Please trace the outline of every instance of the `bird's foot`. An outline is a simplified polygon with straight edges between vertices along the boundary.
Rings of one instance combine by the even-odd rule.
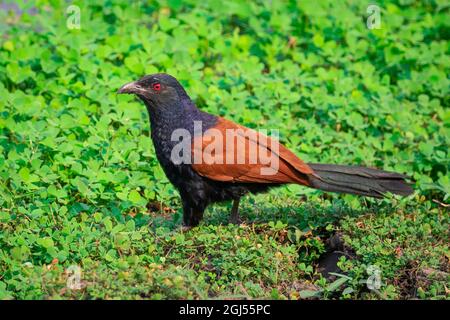
[[[231,213],[229,220],[229,222],[236,225],[240,225],[242,222],[239,212],[239,204],[240,198],[238,198],[233,200],[232,208]]]
[[[192,229],[193,227],[194,226],[182,225],[180,228],[181,232],[186,232]]]
[[[231,215],[229,219],[229,221],[231,224],[240,225],[243,221],[239,215]]]
[[[183,225],[181,226],[177,226],[168,233],[171,237],[172,236],[176,235],[180,233],[184,233],[188,231],[194,227],[190,226],[187,226]]]

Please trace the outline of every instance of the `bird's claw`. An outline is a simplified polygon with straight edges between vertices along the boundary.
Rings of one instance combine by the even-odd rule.
[[[240,216],[231,216],[229,220],[230,223],[235,225],[239,225],[243,222]]]
[[[183,225],[180,227],[181,231],[182,232],[186,232],[192,229],[193,227],[191,226]]]

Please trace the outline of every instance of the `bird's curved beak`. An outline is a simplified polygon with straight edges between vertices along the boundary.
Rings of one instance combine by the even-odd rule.
[[[117,92],[119,94],[141,94],[145,92],[145,89],[135,82],[131,82],[122,86]]]

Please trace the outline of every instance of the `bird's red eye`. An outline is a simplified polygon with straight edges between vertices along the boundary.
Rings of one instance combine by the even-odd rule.
[[[153,89],[153,90],[158,91],[160,91],[161,87],[160,83],[156,83],[152,85]]]

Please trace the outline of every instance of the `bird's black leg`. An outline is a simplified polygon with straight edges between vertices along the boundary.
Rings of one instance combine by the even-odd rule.
[[[239,207],[240,197],[238,198],[233,200],[232,210],[231,211],[230,222],[234,224],[240,224],[241,222],[241,220],[239,214]]]
[[[183,206],[183,226],[185,229],[189,229],[198,225],[201,219],[203,218],[204,208],[197,208],[192,205],[187,199],[182,198]]]

